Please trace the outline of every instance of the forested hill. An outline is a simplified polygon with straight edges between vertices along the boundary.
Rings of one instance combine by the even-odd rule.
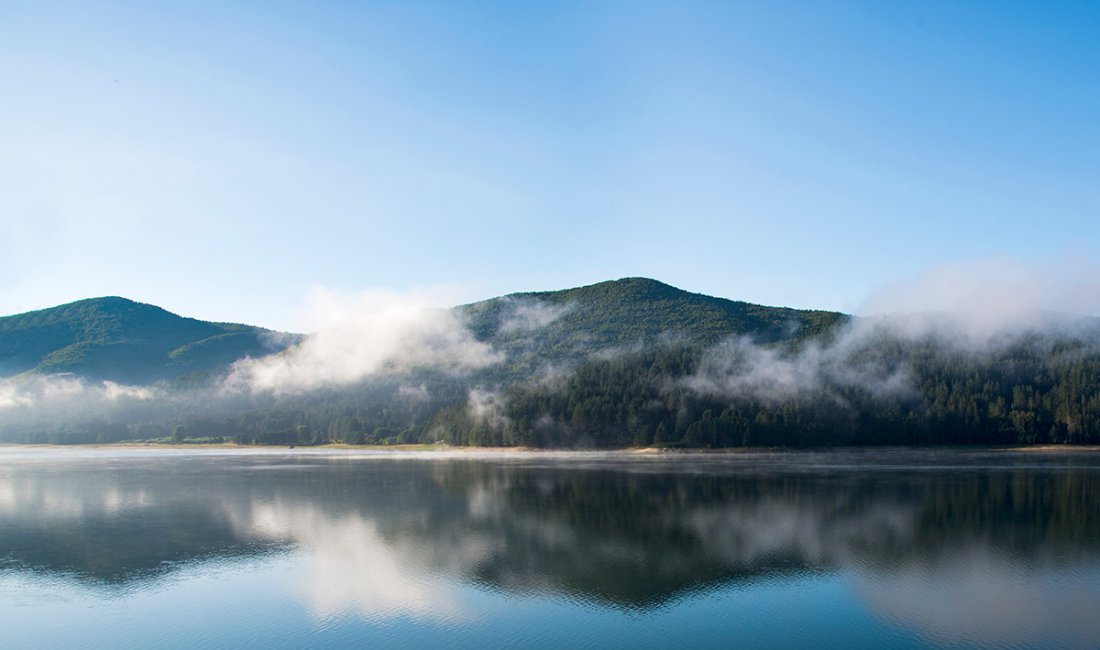
[[[120,298],[102,298],[0,319],[0,376],[23,374],[0,392],[0,441],[77,443],[166,438],[265,444],[392,443],[615,448],[652,445],[692,447],[941,444],[1100,443],[1100,324],[1094,319],[1052,315],[1007,324],[999,335],[968,329],[966,320],[947,314],[861,319],[834,312],[768,307],[690,293],[650,279],[628,278],[566,290],[514,294],[454,308],[467,333],[447,317],[439,343],[419,337],[392,353],[432,363],[382,365],[358,378],[287,391],[227,388],[222,373],[236,359],[270,353],[270,333],[254,327],[198,321]],[[91,381],[81,398],[50,397],[48,373],[68,372],[86,379],[141,384],[201,371],[211,380],[178,382],[148,398],[100,399]],[[315,374],[349,359],[329,355],[317,363],[308,344],[290,354],[287,369]],[[446,362],[472,348],[484,363],[455,372]]]
[[[51,308],[0,318],[0,378],[24,373],[71,373],[89,379],[141,384],[176,378],[189,373],[217,370],[242,357],[270,354],[295,339],[249,325],[208,322],[179,316],[158,307],[118,297],[104,297],[83,300]]]
[[[709,345],[732,336],[745,336],[763,344],[824,334],[850,318],[838,312],[771,307],[688,292],[652,279],[632,277],[564,290],[512,294],[459,307],[474,335],[507,351],[527,350],[545,361],[608,349],[639,344],[670,343],[690,345]]]
[[[546,362],[582,358],[597,351],[655,343],[710,344],[730,336],[747,336],[764,343],[819,334],[848,319],[843,313],[768,307],[691,293],[648,278],[628,278],[565,290],[513,294],[455,308],[476,337],[509,356],[514,372],[528,372]],[[13,316],[0,317],[0,378],[25,373],[69,373],[89,379],[141,384],[174,379],[190,373],[220,371],[244,356],[263,356],[280,350],[300,338],[241,324],[215,323],[182,317],[155,306],[116,297],[95,298]]]

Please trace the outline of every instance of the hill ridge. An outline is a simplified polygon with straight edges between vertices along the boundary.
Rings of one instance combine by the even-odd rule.
[[[824,331],[848,320],[850,316],[837,312],[766,306],[687,291],[651,278],[627,277],[567,289],[516,293],[458,306],[474,333],[480,340],[493,340],[506,346],[522,336],[524,332],[502,333],[502,325],[519,306],[529,302],[556,307],[568,313],[546,326],[544,337],[557,340],[541,346],[539,351],[556,356],[550,348],[571,344],[606,347],[628,342],[652,341],[671,334],[696,343],[712,343],[731,335],[745,335],[766,342],[805,337]]]
[[[190,373],[209,371],[222,367],[241,357],[267,354],[279,347],[272,344],[270,330],[243,324],[210,322],[179,315],[158,306],[118,296],[104,296],[79,300],[49,308],[0,317],[0,376],[34,373],[70,372],[84,377],[131,383],[147,383],[173,379]]]
[[[476,338],[516,357],[515,371],[523,374],[543,362],[582,358],[593,351],[672,340],[706,345],[736,334],[767,343],[812,336],[850,318],[838,312],[771,307],[688,291],[651,278],[632,276],[564,289],[514,293],[454,307]],[[190,373],[218,371],[240,358],[272,353],[297,340],[292,336],[275,346],[269,330],[245,324],[208,322],[174,313],[158,306],[119,296],[105,296],[74,301],[53,307],[0,317],[0,377],[24,373],[70,372],[90,378],[135,383],[171,380]],[[514,326],[516,317],[527,307],[542,311],[525,326]]]

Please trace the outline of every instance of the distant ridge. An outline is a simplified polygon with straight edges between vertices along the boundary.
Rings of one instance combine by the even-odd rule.
[[[688,292],[650,278],[631,277],[562,290],[516,293],[454,308],[477,338],[515,355],[517,373],[543,362],[584,357],[594,351],[664,342],[709,344],[730,336],[746,336],[760,342],[800,339],[827,331],[850,317],[836,312],[770,307]],[[146,383],[175,379],[188,374],[217,371],[246,356],[262,356],[282,349],[299,338],[243,324],[209,322],[176,315],[159,307],[115,296],[82,300],[50,308],[0,318],[0,377],[28,373],[71,373],[91,379],[131,383]],[[537,311],[528,326],[512,327],[518,315]]]
[[[770,307],[689,292],[649,278],[629,277],[565,290],[517,293],[459,307],[477,337],[507,347],[526,337],[523,331],[506,331],[502,326],[518,306],[531,303],[555,306],[561,309],[561,315],[547,324],[539,333],[541,352],[553,356],[567,354],[567,348],[598,349],[671,338],[684,343],[709,344],[730,336],[747,336],[761,342],[800,339],[827,331],[851,317],[837,312]]]
[[[770,307],[688,292],[652,279],[631,277],[563,290],[517,293],[452,308],[450,319],[429,311],[430,323],[470,331],[438,330],[400,342],[393,365],[341,383],[298,391],[221,392],[220,378],[241,357],[271,354],[301,338],[245,325],[205,322],[118,297],[97,298],[0,319],[0,376],[58,372],[131,384],[170,381],[164,399],[135,399],[112,390],[58,393],[52,388],[68,384],[36,380],[0,383],[0,441],[71,444],[142,440],[279,444],[434,444],[560,448],[686,447],[691,448],[970,444],[1099,444],[1100,436],[1100,320],[1043,313],[1014,320],[1010,335],[971,339],[965,319],[948,314],[862,320],[857,328],[844,327],[856,318],[836,312]],[[346,338],[315,356],[319,344],[270,363],[311,378],[345,362],[348,347],[371,346],[371,338]],[[450,361],[473,350],[484,363],[452,372]],[[350,327],[343,337],[371,337]]]
[[[0,377],[27,373],[73,373],[87,378],[129,383],[146,383],[177,378],[190,373],[214,370],[243,357],[265,355],[279,349],[276,333],[249,325],[209,322],[178,316],[159,307],[115,296],[81,300],[50,308],[0,318]]]

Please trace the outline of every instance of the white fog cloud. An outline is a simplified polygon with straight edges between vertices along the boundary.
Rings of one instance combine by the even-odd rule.
[[[794,351],[758,345],[746,338],[734,339],[713,347],[706,352],[696,372],[675,383],[701,394],[716,397],[740,397],[771,400],[781,400],[803,395],[829,394],[835,388],[860,388],[880,397],[904,397],[914,392],[905,367],[860,355],[871,341],[862,330],[849,328],[829,344],[810,343]]]
[[[430,368],[454,374],[461,374],[491,365],[501,360],[501,356],[488,345],[475,339],[455,311],[436,307],[432,296],[424,293],[402,294],[375,291],[349,295],[317,288],[313,294],[306,322],[317,330],[296,345],[278,354],[256,359],[245,359],[234,364],[226,385],[232,389],[282,393],[349,384],[381,372]]]
[[[520,333],[529,333],[543,328],[567,314],[570,309],[568,305],[559,305],[537,300],[521,299],[512,299],[509,304],[507,314],[502,320],[498,331],[505,334]]]
[[[977,341],[1028,329],[1049,327],[1050,315],[1043,312],[1089,315],[1100,315],[1100,262],[1081,256],[1068,255],[1042,261],[1027,261],[1006,256],[943,264],[927,269],[915,277],[891,283],[871,293],[858,311],[861,315],[905,315],[904,321],[912,333],[922,333],[947,327],[955,333]],[[933,314],[940,314],[940,318],[929,318]]]
[[[746,337],[727,341],[707,351],[696,373],[675,384],[711,396],[787,399],[800,395],[836,393],[833,389],[855,387],[880,397],[903,397],[916,394],[908,371],[900,359],[890,364],[872,351],[884,340],[931,343],[959,354],[985,354],[1016,343],[1031,335],[1032,344],[1052,341],[1054,336],[1100,336],[1100,320],[1079,316],[1100,312],[1100,264],[1086,258],[1068,257],[1043,263],[997,258],[942,265],[928,270],[913,279],[892,283],[873,293],[859,310],[861,314],[826,341],[815,341],[793,350],[758,345]]]
[[[0,411],[20,409],[47,408],[74,410],[97,404],[114,404],[131,401],[144,401],[162,396],[163,392],[158,387],[125,385],[109,381],[94,382],[68,374],[28,375],[0,380]]]
[[[471,419],[480,424],[496,430],[503,429],[508,423],[508,419],[504,414],[504,398],[499,393],[478,389],[473,389],[468,392],[467,409]]]

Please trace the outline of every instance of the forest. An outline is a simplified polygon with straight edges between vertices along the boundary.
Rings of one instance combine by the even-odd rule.
[[[77,423],[47,431],[2,429],[11,442],[100,443],[128,440],[165,439],[177,442],[234,442],[242,444],[310,445],[332,443],[363,444],[434,444],[548,448],[684,447],[689,448],[861,446],[866,445],[1100,444],[1100,352],[1079,341],[1029,341],[994,352],[975,353],[949,349],[935,342],[896,344],[888,350],[875,350],[904,375],[905,385],[887,393],[864,385],[828,380],[775,396],[748,391],[724,395],[701,390],[690,382],[704,364],[706,349],[695,346],[669,346],[585,361],[555,381],[528,380],[495,391],[471,390],[464,380],[426,374],[416,378],[416,391],[397,381],[376,381],[352,388],[281,399],[266,407],[218,417],[185,415],[141,421],[100,421]]]
[[[145,374],[158,373],[159,400],[115,399],[108,406],[8,409],[0,422],[0,442],[71,444],[143,441],[285,445],[357,444],[433,444],[560,449],[791,447],[886,445],[1100,444],[1100,329],[1093,318],[1056,318],[1055,326],[1020,327],[999,338],[972,340],[943,323],[922,331],[905,322],[858,319],[840,313],[768,307],[692,294],[646,278],[629,278],[569,290],[510,295],[454,309],[475,343],[493,350],[499,361],[461,373],[430,365],[377,371],[354,382],[307,390],[227,395],[223,385],[229,369],[210,356],[204,373],[176,361],[199,342],[241,331],[245,326],[205,324],[115,299],[84,302],[0,321],[11,350],[39,366],[22,376],[49,378],[57,358],[74,359],[73,349],[126,349]],[[64,368],[73,376],[124,379],[110,373],[119,365],[103,354],[87,354]],[[303,337],[290,337],[272,358],[291,353]],[[57,349],[49,354],[28,348],[49,340]]]

